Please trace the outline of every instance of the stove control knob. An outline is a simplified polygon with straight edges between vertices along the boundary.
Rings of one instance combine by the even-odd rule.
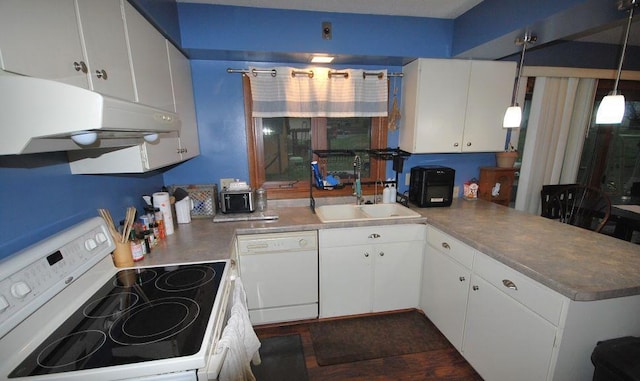
[[[28,295],[31,291],[31,289],[27,283],[23,281],[19,281],[11,286],[11,294],[15,297],[19,299],[21,299]]]
[[[8,302],[4,296],[0,296],[0,312],[4,311],[5,310],[9,307],[9,303]]]
[[[303,248],[307,246],[308,243],[306,239],[302,238],[303,239],[300,239],[298,243],[299,243],[299,247]]]
[[[96,234],[95,238],[98,244],[101,244],[107,241],[107,238],[105,234],[101,232],[100,232]]]
[[[85,248],[89,251],[91,251],[97,247],[96,241],[93,239],[89,239],[85,241]]]

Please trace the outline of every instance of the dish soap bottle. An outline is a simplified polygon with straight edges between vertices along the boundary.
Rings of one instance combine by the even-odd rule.
[[[383,192],[383,203],[391,203],[391,190],[388,184],[386,184],[384,189]]]

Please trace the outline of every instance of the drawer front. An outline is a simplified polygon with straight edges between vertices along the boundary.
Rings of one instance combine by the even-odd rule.
[[[347,228],[327,229],[323,229],[319,230],[319,244],[320,248],[338,247],[357,245],[378,244],[395,242],[416,241],[424,241],[425,235],[425,225],[415,224],[397,225],[373,226]]]
[[[534,281],[522,274],[483,254],[477,254],[474,264],[474,272],[506,294],[517,300],[531,310],[535,312],[554,325],[558,326],[563,305],[565,298],[557,293]]]
[[[449,235],[431,226],[427,226],[427,243],[434,248],[457,261],[468,269],[471,269],[473,264],[474,254],[476,250]]]

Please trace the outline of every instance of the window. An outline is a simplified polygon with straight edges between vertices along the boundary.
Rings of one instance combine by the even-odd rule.
[[[612,89],[614,84],[612,80],[599,80],[597,89],[591,125],[588,131],[582,153],[578,178],[578,182],[600,188],[611,196],[619,196],[628,195],[634,183],[640,182],[640,82],[634,81],[620,81],[619,86],[620,92],[625,95],[626,107],[623,122],[619,125],[595,125],[595,112],[601,100]]]
[[[371,160],[365,150],[373,148],[387,148],[387,118],[377,117],[331,118],[301,118],[287,117],[255,118],[251,117],[251,96],[249,80],[243,77],[250,174],[250,183],[255,187],[262,187],[269,190],[269,198],[301,198],[309,196],[311,150],[361,150],[362,168],[361,174],[363,183],[368,181],[373,182],[378,179],[384,180],[386,166],[383,161],[375,159]],[[331,174],[340,178],[342,183],[351,183],[353,175],[353,157],[344,156],[319,159],[320,168],[324,175]],[[329,191],[314,190],[314,196],[334,196],[349,195],[354,192],[349,185],[343,188]],[[368,194],[366,186],[363,191]]]

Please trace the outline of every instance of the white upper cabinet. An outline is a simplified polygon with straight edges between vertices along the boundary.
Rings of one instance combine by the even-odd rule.
[[[509,62],[431,59],[418,59],[403,67],[402,114],[400,136],[400,148],[413,153],[491,152],[503,150],[507,131],[502,128],[502,120],[505,110],[510,104],[515,76],[516,63]]]
[[[40,78],[50,79],[93,90],[108,95],[132,101],[135,97],[120,0],[61,0],[55,1],[31,0],[11,1],[0,2],[0,49],[2,53],[2,69],[12,72]]]
[[[88,68],[91,89],[99,93],[133,101],[135,100],[134,88],[127,45],[124,21],[122,15],[122,8],[120,0],[77,0],[78,9]]]
[[[163,109],[174,111],[174,104],[171,83],[170,70],[165,39],[143,16],[128,3],[124,0],[123,4],[128,41],[138,102]]]
[[[74,0],[59,0],[55,1],[41,0],[1,0],[0,5],[0,54],[2,69],[11,72],[42,78],[54,80],[81,87],[89,88],[88,79],[88,67],[83,51]]]
[[[174,110],[180,117],[182,124],[179,136],[179,152],[183,161],[199,155],[199,140],[195,108],[195,104],[192,81],[191,70],[189,61],[174,45],[167,41],[166,43],[168,51],[171,73],[171,79],[175,110]]]

